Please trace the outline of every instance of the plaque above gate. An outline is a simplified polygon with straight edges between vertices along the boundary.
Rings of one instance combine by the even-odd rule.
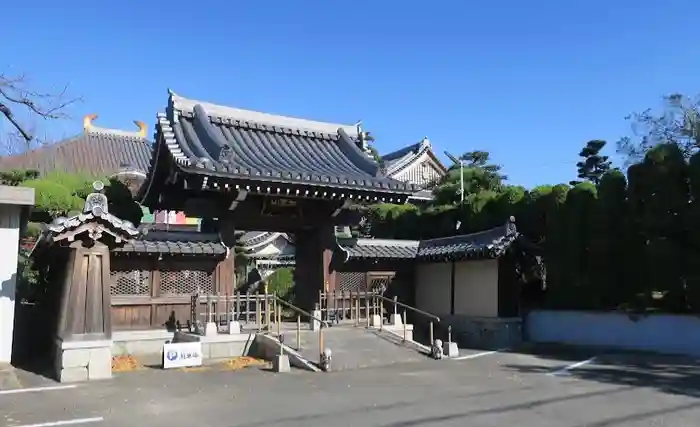
[[[283,197],[267,197],[263,199],[261,215],[275,217],[275,216],[296,217],[302,217],[302,210],[297,200]]]

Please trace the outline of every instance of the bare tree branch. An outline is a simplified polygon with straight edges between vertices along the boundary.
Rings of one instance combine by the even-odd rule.
[[[82,99],[68,96],[68,86],[63,87],[61,91],[54,93],[38,91],[30,88],[30,82],[27,74],[11,75],[0,71],[0,112],[16,131],[16,133],[4,136],[5,144],[17,143],[18,137],[24,140],[24,148],[28,149],[31,143],[35,138],[34,131],[30,131],[27,125],[22,124],[15,113],[21,110],[32,119],[39,118],[47,120],[65,119],[69,117],[66,108]]]

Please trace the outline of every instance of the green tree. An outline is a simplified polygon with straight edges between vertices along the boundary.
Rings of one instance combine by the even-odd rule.
[[[633,300],[636,282],[632,281],[627,273],[630,268],[634,268],[635,260],[630,257],[628,244],[630,235],[629,216],[626,194],[627,190],[627,182],[623,173],[618,170],[611,170],[602,176],[598,188],[598,199],[593,212],[593,219],[590,243],[590,260],[589,271],[591,292],[597,296],[596,303],[600,309],[612,309],[619,308],[624,302]]]
[[[294,277],[294,269],[285,267],[276,270],[269,276],[265,279],[268,285],[268,292],[276,294],[279,297],[288,301],[293,299]]]
[[[686,282],[688,303],[691,310],[696,313],[700,312],[700,265],[697,261],[700,257],[700,221],[697,220],[700,218],[700,153],[696,153],[690,158],[688,167],[689,177],[691,202],[683,220],[684,224],[683,245],[684,249],[683,256],[683,272]]]
[[[634,307],[645,308],[653,307],[674,312],[685,311],[688,307],[685,297],[684,258],[684,239],[687,233],[684,225],[690,205],[689,170],[679,146],[675,144],[662,144],[649,150],[642,162],[635,164],[628,169],[628,200],[630,212],[629,219],[633,229],[627,244],[631,255],[635,260],[634,265],[630,265],[627,273],[637,282],[634,300],[629,303]]]
[[[49,222],[54,218],[60,216],[70,216],[83,211],[86,196],[94,191],[92,187],[93,182],[99,179],[86,174],[73,174],[61,172],[54,172],[42,177],[36,177],[31,172],[27,176],[33,177],[18,184],[35,189],[35,201],[36,211],[33,215],[32,220],[43,222]],[[110,213],[122,219],[127,220],[138,226],[143,215],[141,207],[135,202],[129,189],[120,180],[103,178],[102,180],[105,184],[105,194],[108,200]]]
[[[672,94],[663,98],[663,107],[659,113],[649,109],[633,114],[627,118],[631,123],[632,135],[621,138],[617,143],[618,152],[626,156],[628,165],[642,160],[647,152],[660,144],[669,144],[677,146],[684,158],[689,159],[700,148],[700,101],[698,97],[693,98],[680,94]]]
[[[39,177],[39,172],[35,170],[12,170],[8,171],[0,171],[0,185],[17,186],[23,182],[31,179],[35,179]]]
[[[462,154],[458,159],[464,162],[463,166],[456,164],[452,165],[445,176],[434,189],[435,203],[439,205],[448,204],[457,204],[461,201],[460,193],[462,176],[464,181],[465,201],[470,194],[476,194],[485,191],[498,192],[502,190],[504,183],[508,177],[501,173],[501,165],[491,164],[490,154],[485,151],[473,151]]]
[[[606,141],[600,140],[590,140],[578,154],[583,159],[577,163],[578,177],[581,180],[589,181],[598,186],[602,177],[611,167],[611,163],[608,156],[599,154],[606,144]],[[570,185],[576,185],[579,181],[572,181]]]

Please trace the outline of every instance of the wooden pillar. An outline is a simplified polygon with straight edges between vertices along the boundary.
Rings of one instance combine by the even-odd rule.
[[[63,288],[55,352],[55,376],[61,382],[68,382],[110,378],[112,374],[111,335],[110,260],[109,248],[99,241],[88,247],[83,247],[83,242],[78,240],[70,244],[68,248],[70,252]]]
[[[320,290],[331,292],[336,291],[337,273],[333,270],[331,262],[335,244],[334,229],[331,225],[323,225],[313,229],[301,231],[296,234],[295,245],[295,256],[296,262],[295,277],[298,302],[306,309],[312,309]]]
[[[59,321],[58,337],[63,341],[86,340],[101,340],[110,339],[112,331],[111,324],[110,271],[110,262],[109,247],[99,242],[95,242],[94,246],[88,248],[84,247],[81,241],[76,241],[69,246],[70,253],[64,286]]]
[[[235,223],[229,219],[217,221],[203,221],[202,227],[208,231],[217,231],[221,237],[222,242],[229,250],[227,258],[219,262],[216,267],[215,276],[216,281],[215,286],[216,291],[221,294],[232,294],[237,286],[235,282],[235,255],[236,233]]]
[[[230,295],[235,291],[236,286],[235,279],[236,281],[235,272],[235,251],[232,247],[229,252],[228,257],[222,260],[217,264],[215,272],[216,289],[219,294]]]

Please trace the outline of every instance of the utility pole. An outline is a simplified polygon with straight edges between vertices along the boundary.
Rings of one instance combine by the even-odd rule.
[[[464,191],[464,159],[458,159],[454,156],[449,153],[450,152],[444,151],[445,155],[456,165],[459,165],[460,171],[460,199],[459,212],[460,218],[463,213],[464,201],[465,196]],[[461,225],[461,221],[457,220],[455,227],[456,231],[460,230]]]
[[[444,151],[445,154],[455,165],[459,165],[460,169],[460,205],[462,205],[464,201],[464,159],[458,159],[454,156],[449,153],[450,152]]]
[[[464,169],[464,162],[461,158],[460,161],[460,204],[463,204],[464,200],[464,173],[463,175]]]

